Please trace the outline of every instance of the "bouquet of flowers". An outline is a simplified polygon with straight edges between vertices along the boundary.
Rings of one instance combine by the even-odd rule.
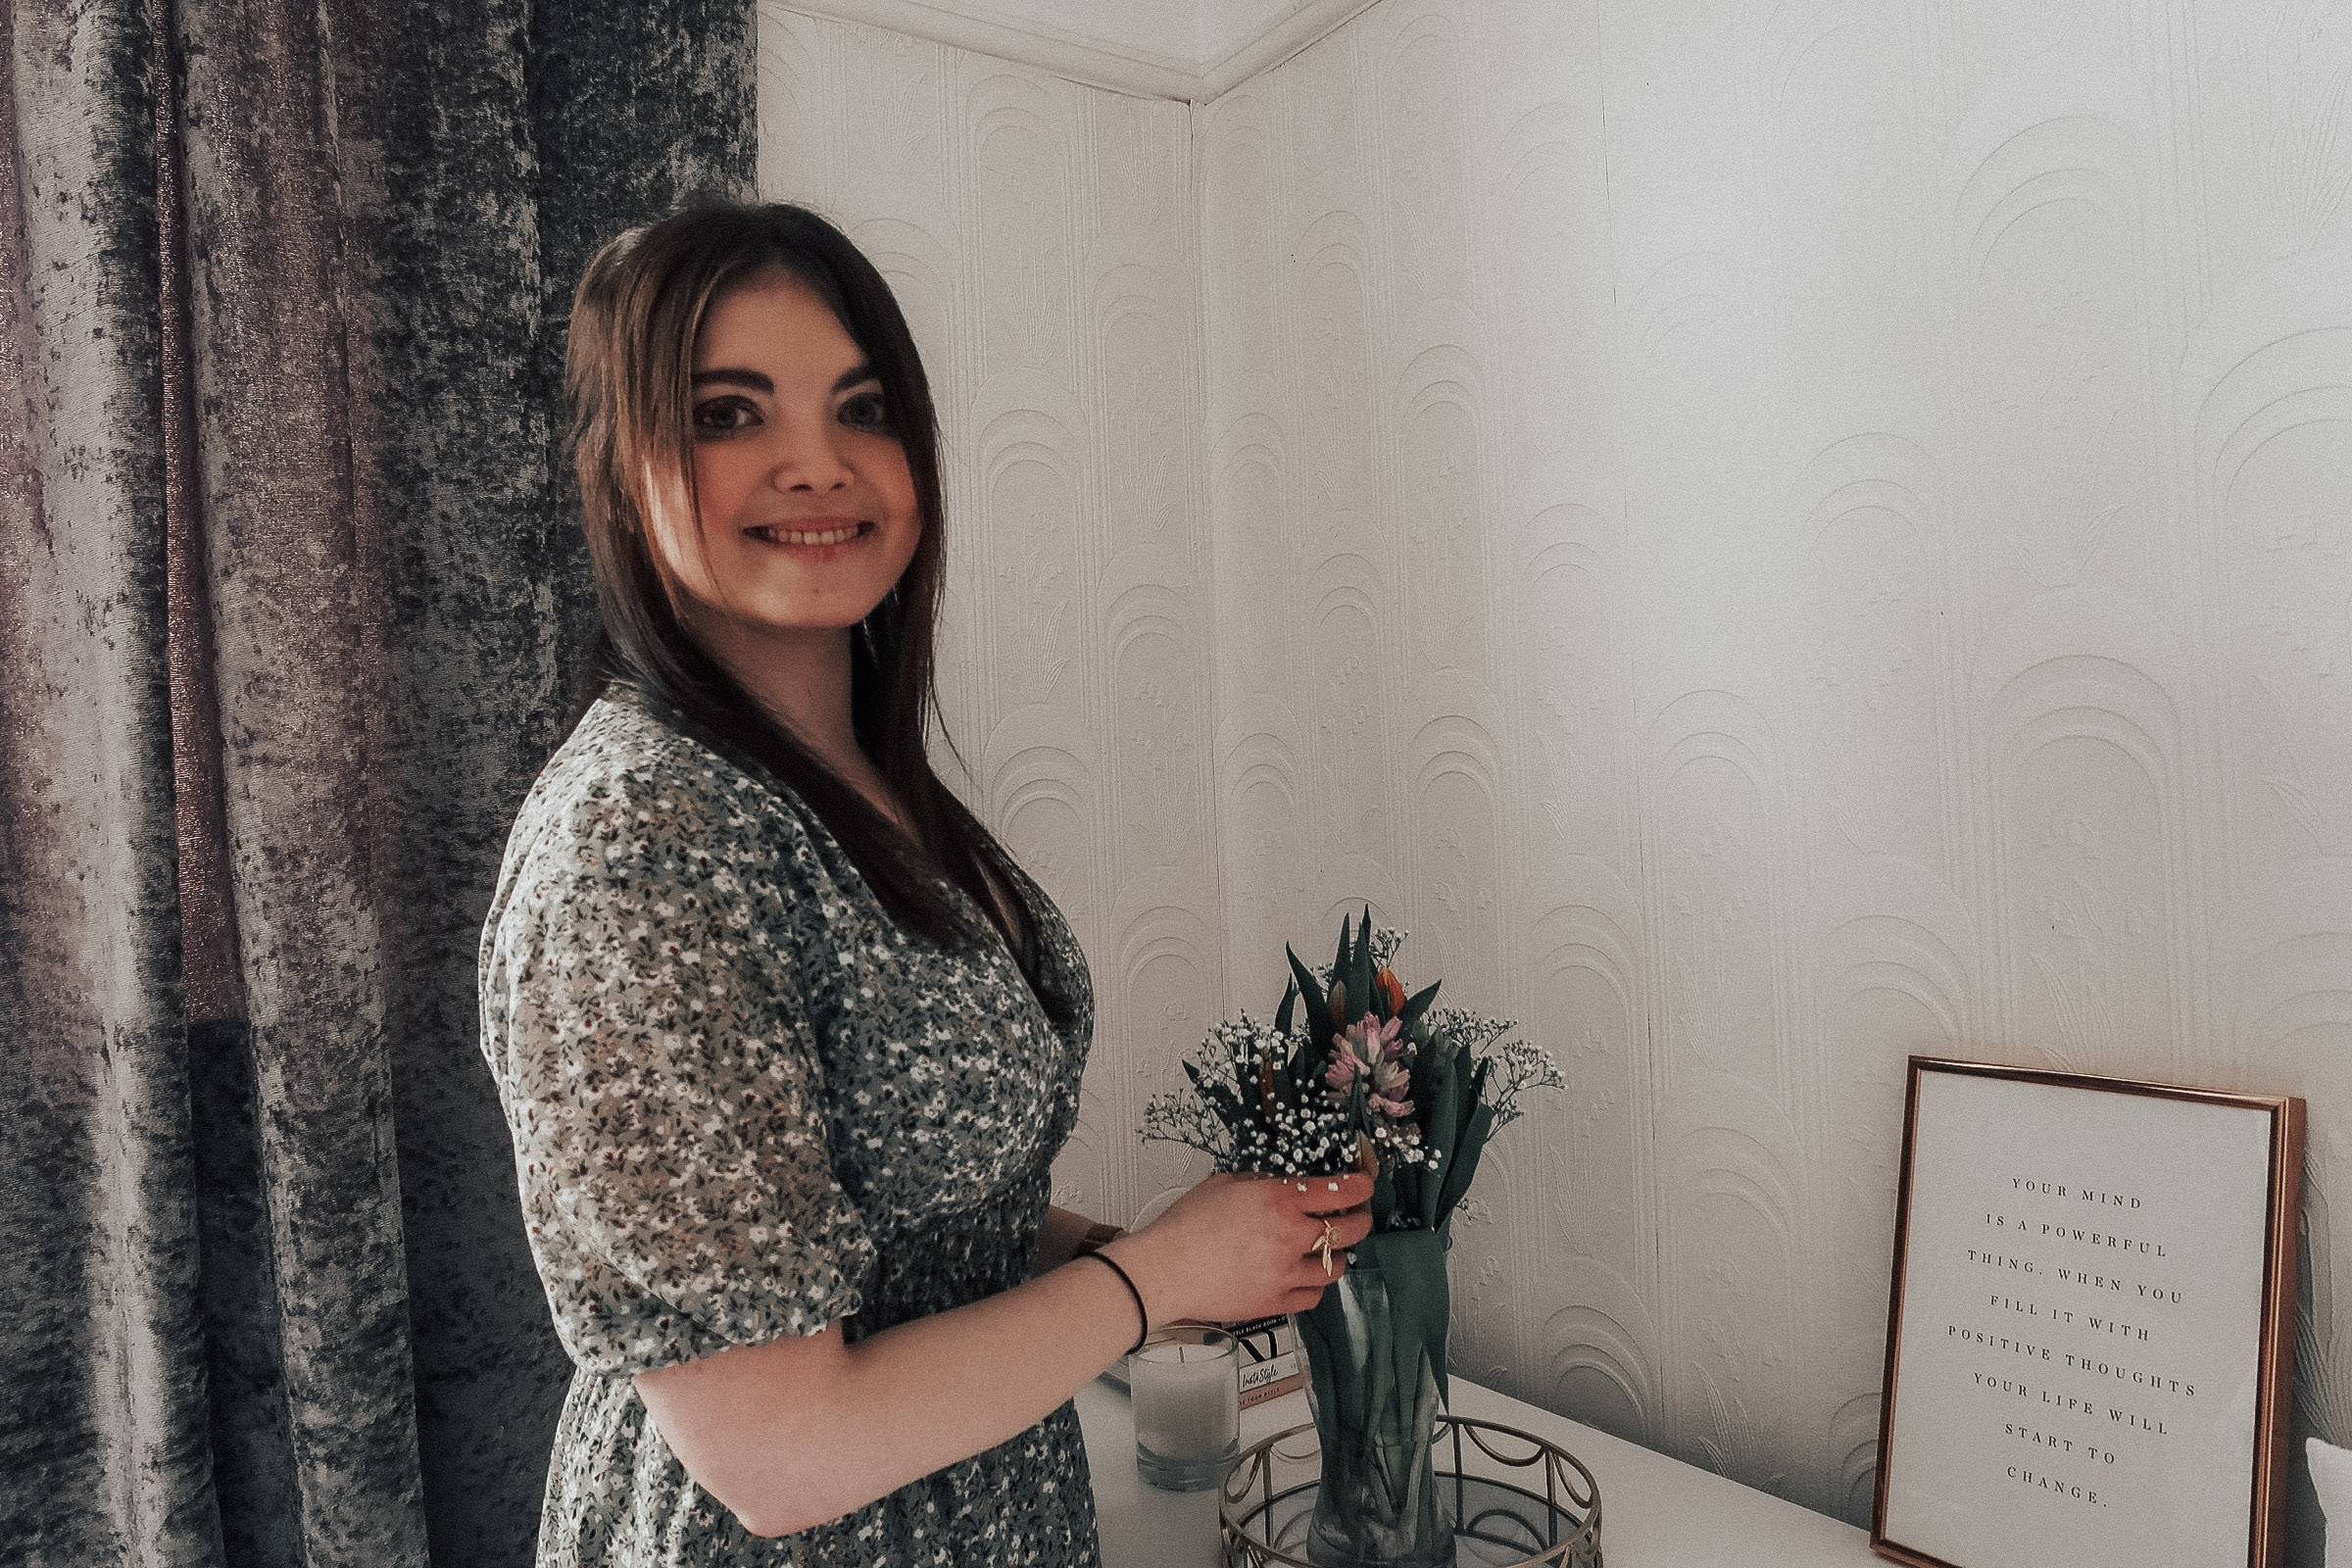
[[[1434,1005],[1440,983],[1409,996],[1390,965],[1404,934],[1373,925],[1368,906],[1360,925],[1347,918],[1330,967],[1311,970],[1287,947],[1292,977],[1271,1026],[1244,1015],[1216,1026],[1182,1065],[1194,1091],[1163,1094],[1146,1108],[1143,1137],[1186,1145],[1211,1156],[1215,1169],[1308,1177],[1361,1171],[1375,1176],[1371,1207],[1374,1235],[1412,1230],[1443,1232],[1470,1185],[1488,1139],[1517,1117],[1522,1093],[1564,1084],[1547,1052],[1507,1037],[1517,1024]]]
[[[1429,1454],[1437,1399],[1448,1399],[1445,1355],[1450,1308],[1445,1258],[1453,1211],[1467,1192],[1489,1139],[1517,1116],[1522,1093],[1564,1084],[1548,1053],[1507,1037],[1517,1025],[1436,1005],[1437,983],[1409,996],[1390,965],[1403,934],[1374,925],[1367,906],[1360,923],[1344,918],[1337,954],[1328,969],[1311,970],[1288,948],[1292,977],[1271,1026],[1248,1017],[1219,1024],[1183,1064],[1193,1092],[1171,1091],[1147,1105],[1143,1136],[1205,1152],[1219,1170],[1304,1177],[1361,1171],[1373,1176],[1371,1234],[1348,1253],[1348,1269],[1310,1311],[1295,1315],[1323,1457],[1308,1544],[1311,1561],[1348,1567],[1452,1562],[1453,1540]]]

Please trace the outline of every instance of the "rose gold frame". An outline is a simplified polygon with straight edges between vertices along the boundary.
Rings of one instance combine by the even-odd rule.
[[[2145,1082],[1914,1055],[1909,1058],[1886,1350],[1870,1546],[1877,1555],[1917,1568],[1981,1568],[1940,1558],[1893,1543],[1885,1533],[1909,1232],[1920,1083],[1923,1073],[1933,1071],[2076,1089],[2209,1103],[2267,1113],[2271,1119],[2263,1285],[2259,1304],[2258,1376],[2246,1568],[2277,1568],[2284,1545],[2283,1514],[2292,1391],[2293,1314],[2296,1310],[2297,1236],[2304,1155],[2304,1102],[2300,1098],[2226,1093]]]

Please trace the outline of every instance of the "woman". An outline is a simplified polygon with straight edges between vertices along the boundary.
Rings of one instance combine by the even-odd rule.
[[[1330,1281],[1328,1254],[1368,1231],[1366,1177],[1310,1183],[1211,1176],[1140,1232],[1119,1233],[1049,1204],[1050,1164],[1073,1126],[1093,1013],[1085,963],[1054,904],[934,775],[923,751],[944,555],[934,410],[910,336],[883,279],[839,232],[801,208],[704,205],[614,240],[592,261],[574,299],[567,363],[575,456],[603,619],[582,716],[534,785],[513,830],[481,948],[483,1039],[514,1138],[528,1234],[560,1335],[577,1369],[557,1436],[538,1551],[541,1564],[1094,1563],[1092,1494],[1070,1396],[1160,1321],[1303,1310]]]

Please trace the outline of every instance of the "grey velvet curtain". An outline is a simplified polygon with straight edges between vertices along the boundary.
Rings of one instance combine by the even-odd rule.
[[[596,242],[698,190],[748,191],[755,151],[749,0],[35,0],[0,15],[0,1562],[34,1564],[516,1564],[530,1560],[552,1424],[568,1375],[521,1241],[508,1141],[476,1044],[475,947],[509,821],[558,731],[594,605],[561,461],[560,361],[568,291]]]

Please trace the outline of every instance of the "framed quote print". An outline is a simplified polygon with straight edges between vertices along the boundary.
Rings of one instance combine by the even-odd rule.
[[[2281,1544],[2304,1112],[2303,1102],[1913,1056],[1910,1061],[1872,1546],[1884,1558],[1934,1568],[2273,1568]]]

